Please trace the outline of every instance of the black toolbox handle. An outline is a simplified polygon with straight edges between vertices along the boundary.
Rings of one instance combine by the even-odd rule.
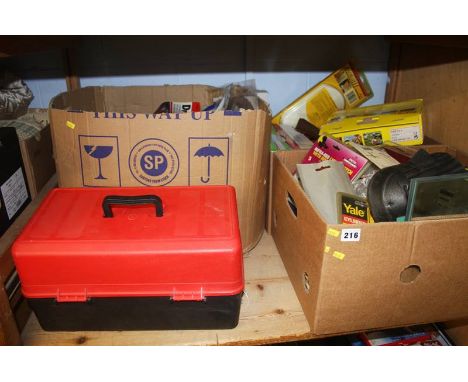
[[[128,196],[108,195],[103,199],[102,206],[104,213],[104,217],[109,218],[113,217],[113,213],[110,205],[133,205],[154,204],[156,211],[156,217],[163,217],[163,207],[161,198],[155,195]]]

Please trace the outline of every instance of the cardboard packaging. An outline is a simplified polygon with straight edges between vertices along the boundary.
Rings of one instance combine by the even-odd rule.
[[[272,234],[313,334],[323,335],[452,320],[468,316],[468,279],[466,275],[468,260],[466,253],[468,246],[468,217],[452,219],[348,225],[338,224],[326,224],[299,184],[292,176],[292,171],[305,155],[305,150],[275,152],[273,162],[273,211]],[[454,152],[444,146],[436,146],[435,151],[449,151],[453,156]],[[292,198],[296,207],[296,214],[291,210],[288,197]]]
[[[203,108],[212,103],[218,89],[200,85],[136,87],[88,87],[60,94],[51,101],[50,112],[54,153],[60,187],[97,187],[203,185],[231,185],[236,188],[241,235],[244,252],[253,249],[264,231],[271,123],[271,118],[267,110],[255,110],[152,114],[161,103],[168,101],[176,102],[199,101]]]
[[[314,126],[321,127],[330,117],[335,111],[358,107],[372,96],[372,91],[364,76],[349,64],[338,70],[335,71],[290,104],[273,117],[272,123],[285,127],[295,128],[300,119],[305,119]]]
[[[312,200],[322,218],[329,223],[338,223],[336,197],[339,192],[353,193],[353,188],[348,176],[345,168],[341,162],[331,160],[318,163],[302,164],[297,164],[297,174],[299,181],[310,200]]]
[[[333,160],[342,162],[347,173],[351,181],[356,179],[368,168],[369,162],[366,158],[350,149],[339,141],[333,139],[333,138],[322,136],[312,147],[308,152],[306,156],[301,163],[305,164],[308,163],[319,163],[323,161]]]
[[[19,144],[23,161],[25,174],[32,199],[34,199],[41,189],[55,173],[55,165],[53,157],[51,135],[48,116],[48,109],[42,109],[30,108],[25,115],[13,120],[4,120],[0,121],[0,126],[15,127],[19,140]]]
[[[16,130],[12,127],[1,127],[0,130],[0,226],[0,237],[6,231],[26,207],[30,203],[31,199],[24,174],[24,167],[22,161]]]
[[[422,120],[423,102],[422,98],[409,101],[372,106],[340,111],[335,112],[331,117],[321,128],[321,134],[327,134],[339,138],[344,142],[355,142],[362,145],[371,146],[385,144],[412,145],[418,145],[423,143],[423,124]]]
[[[52,142],[50,127],[48,120],[48,109],[29,109],[27,114],[31,114],[35,117],[46,122],[45,126],[33,136],[24,140],[20,140],[20,147],[28,183],[32,199],[34,199],[46,183],[55,174],[55,162],[53,157]]]

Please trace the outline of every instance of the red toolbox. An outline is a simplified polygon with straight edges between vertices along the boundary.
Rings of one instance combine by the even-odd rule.
[[[244,284],[242,249],[239,232],[235,190],[232,186],[195,186],[191,187],[82,188],[54,189],[45,199],[14,244],[12,250],[23,291],[44,330],[52,331],[103,330],[199,329],[232,328],[237,326]]]

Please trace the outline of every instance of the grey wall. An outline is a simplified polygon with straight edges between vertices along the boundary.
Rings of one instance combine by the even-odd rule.
[[[350,60],[365,72],[375,95],[367,104],[383,103],[387,77],[388,43],[380,36],[306,36],[264,37],[226,36],[162,37],[97,37],[87,36],[80,38],[73,50],[73,61],[82,86],[101,85],[149,85],[201,83],[218,86],[231,82],[255,78],[257,87],[269,91],[273,114],[278,111],[327,75]],[[50,51],[37,54],[29,54],[0,60],[0,68],[8,68],[24,78],[35,96],[31,107],[46,107],[53,96],[67,89],[64,77],[63,53],[59,51]]]

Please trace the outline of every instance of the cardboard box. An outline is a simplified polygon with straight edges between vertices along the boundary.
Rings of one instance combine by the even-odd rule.
[[[320,133],[329,135],[339,138],[345,143],[350,141],[367,146],[371,146],[384,144],[411,145],[418,145],[423,143],[423,123],[422,119],[423,105],[423,99],[413,100],[395,103],[390,103],[335,112],[327,122],[321,128]]]
[[[24,140],[20,140],[20,147],[27,179],[32,199],[33,200],[47,182],[55,173],[55,164],[53,156],[51,132],[48,122],[48,109],[29,109],[27,114],[31,114],[38,118],[47,122],[45,126],[33,136]]]
[[[315,126],[320,127],[327,121],[335,111],[358,107],[372,96],[372,91],[364,75],[348,64],[332,73],[320,82],[290,104],[273,117],[272,123],[283,127],[287,126],[294,129],[301,118],[305,119]]]
[[[292,177],[291,172],[304,156],[305,150],[275,152],[273,162],[273,213],[272,234],[313,334],[321,335],[452,320],[468,316],[468,278],[465,273],[468,268],[468,257],[465,252],[468,247],[468,217],[453,219],[368,224],[344,225],[329,225],[324,222],[296,180]],[[297,209],[295,213],[288,202],[288,198],[293,198]],[[446,146],[437,146],[434,151],[447,151]],[[347,235],[347,230],[358,232],[356,241],[356,235]],[[354,241],[345,241],[351,236]]]
[[[88,87],[58,95],[51,102],[50,111],[52,135],[59,187],[135,186],[210,185],[230,184],[236,187],[240,227],[244,251],[252,249],[261,237],[264,228],[267,185],[271,117],[266,110],[244,110],[240,112],[198,112],[175,114],[153,114],[160,104],[166,101],[182,102],[189,101],[200,101],[203,108],[211,103],[218,89],[200,85],[181,86],[137,87]]]
[[[1,127],[0,130],[0,226],[0,236],[4,234],[31,201],[31,199],[24,174],[24,167],[22,161],[17,133],[14,127]]]

